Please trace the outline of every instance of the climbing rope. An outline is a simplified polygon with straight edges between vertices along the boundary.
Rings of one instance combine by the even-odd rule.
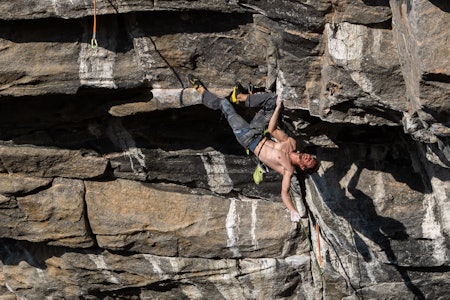
[[[316,223],[315,229],[316,229],[317,247],[317,253],[319,265],[322,269],[323,264],[322,260],[320,244],[320,227],[318,223]]]
[[[300,223],[301,227],[306,238],[310,247],[310,249],[313,253],[314,261],[316,263],[316,267],[318,268],[320,276],[321,276],[323,286],[326,286],[326,282],[323,269],[322,268],[320,265],[315,252],[313,246],[310,235],[309,235],[307,230],[303,224],[301,220],[297,223]]]
[[[322,261],[320,257],[320,263],[318,259],[319,256],[315,253],[312,241],[311,236],[308,232],[308,231],[303,224],[301,220],[297,223],[299,223],[308,243],[311,250],[313,254],[314,260],[319,271],[319,273],[322,279],[323,285],[326,285],[326,283],[322,266]],[[292,188],[289,192],[291,198],[292,200],[294,196],[292,190]],[[297,210],[297,208],[294,202],[294,206]],[[318,251],[320,254],[320,245]],[[316,229],[317,227],[317,222],[316,224]]]
[[[96,28],[97,24],[96,19],[96,0],[93,0],[93,6],[94,4],[93,11],[93,33],[91,41],[91,48],[93,49],[97,48],[98,44],[96,38]]]

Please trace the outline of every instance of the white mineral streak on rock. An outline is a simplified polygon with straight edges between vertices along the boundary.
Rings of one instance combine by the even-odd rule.
[[[10,292],[15,294],[15,290],[7,283],[9,282],[5,282],[5,287],[6,287],[9,292],[10,290]],[[20,299],[21,299],[17,294],[16,296]]]
[[[148,261],[152,266],[152,268],[159,280],[163,280],[170,279],[170,274],[166,272],[164,272],[160,265],[162,258],[154,255],[148,254],[142,254],[142,255],[146,261]]]
[[[259,248],[258,242],[256,234],[257,230],[257,214],[258,200],[255,199],[243,198],[242,201],[251,203],[251,221],[250,234],[252,238],[252,243],[254,251],[255,250]]]
[[[426,195],[424,203],[425,206],[426,204],[426,211],[422,225],[422,233],[424,238],[431,239],[435,239],[440,237],[441,236],[440,229],[441,229],[438,221],[435,215],[436,205],[434,197],[431,195]]]
[[[3,195],[0,195],[0,204],[2,204],[7,202],[11,199],[10,198]]]
[[[99,47],[92,49],[90,44],[86,43],[82,43],[78,61],[79,63],[79,76],[81,84],[85,86],[108,88],[117,88],[117,87],[114,81],[114,69],[116,53],[105,48]]]
[[[52,5],[55,12],[55,14],[59,16],[60,15],[59,10],[59,0],[52,0]]]
[[[133,37],[133,44],[136,55],[138,62],[139,67],[141,68],[144,73],[144,79],[148,80],[152,80],[154,79],[152,74],[153,66],[157,64],[157,60],[155,58],[156,51],[153,43],[151,38],[145,36],[141,29],[135,26],[131,26],[130,32]]]
[[[258,247],[258,242],[256,234],[257,218],[257,214],[256,212],[258,204],[256,199],[253,199],[252,202],[252,206],[251,221],[252,219],[251,225],[251,229],[252,243],[254,247],[255,251]]]
[[[348,184],[353,177],[357,171],[358,167],[353,163],[347,172],[342,178],[339,182],[339,183],[341,187],[345,192],[345,196],[350,199],[354,199],[354,197],[348,190]]]
[[[369,188],[374,190],[373,202],[378,209],[380,211],[384,211],[387,207],[389,205],[389,201],[385,201],[387,194],[386,196],[385,184],[383,178],[383,173],[381,172],[377,172],[374,179],[373,185],[370,185]]]
[[[355,83],[359,85],[359,86],[363,91],[367,93],[374,99],[379,100],[377,101],[382,101],[382,99],[378,96],[374,90],[372,82],[367,76],[365,73],[360,72],[356,71],[358,72],[351,72],[350,75],[352,79]]]
[[[120,283],[118,279],[109,271],[106,263],[103,256],[102,255],[88,254],[89,259],[95,264],[97,268],[101,270],[101,273],[105,276],[108,281],[112,283],[118,284]]]
[[[276,260],[271,258],[263,258],[259,260],[260,262],[262,272],[263,270],[274,269],[276,266]]]
[[[309,255],[301,254],[303,255],[295,255],[287,257],[286,257],[285,261],[290,265],[295,268],[297,268],[303,265],[309,264],[309,263],[311,259]]]
[[[150,71],[152,70],[152,66],[156,64],[156,61],[153,54],[154,52],[154,47],[149,37],[140,37],[138,38],[134,38],[133,41],[134,48],[138,59],[139,68],[140,66],[144,72],[144,78],[147,80],[152,80],[153,77]]]
[[[232,190],[233,186],[232,180],[229,176],[224,157],[220,152],[216,151],[212,151],[205,154],[201,154],[201,158],[204,164],[207,175],[208,184],[213,192],[220,193],[228,193]]]
[[[241,257],[238,246],[237,245],[238,240],[239,222],[239,216],[237,212],[236,205],[237,199],[231,199],[229,209],[226,220],[226,227],[228,239],[227,242],[227,247],[229,247],[233,254],[233,257]]]
[[[303,97],[298,95],[295,88],[289,88],[292,84],[285,76],[284,72],[280,70],[277,74],[276,87],[276,93],[283,101],[287,99],[300,99]],[[284,102],[284,105],[289,108],[290,104],[289,102]]]
[[[240,283],[236,278],[238,274],[237,271],[231,271],[230,273],[222,274],[215,276],[210,277],[212,282],[224,299],[228,300],[241,299],[246,299],[242,289],[242,285]],[[233,260],[227,260],[226,263],[229,270],[236,270],[236,266]],[[229,266],[229,264],[233,264],[233,266]]]
[[[438,219],[445,219],[444,215],[448,214],[448,210],[446,211],[444,207],[438,208],[436,201],[435,195],[438,195],[440,193],[436,192],[432,195],[430,194],[425,196],[424,204],[426,207],[426,212],[423,220],[422,227],[422,233],[423,237],[429,239],[433,240],[433,256],[437,264],[443,263],[447,260],[446,256],[447,248],[444,237],[442,234],[443,229]],[[438,179],[432,178],[433,188],[435,188],[440,185],[437,183]],[[436,215],[436,212],[441,212],[442,217]]]
[[[371,283],[373,284],[377,284],[376,275],[375,277],[374,270],[380,269],[379,263],[373,260],[374,261],[368,262],[365,264],[359,264],[358,266],[359,268],[363,266],[366,270],[367,271],[367,275],[369,278]],[[357,272],[360,270],[355,269],[355,272]],[[357,275],[359,274],[355,274],[355,276]]]
[[[168,258],[166,258],[171,268],[171,273],[174,274],[173,277],[176,280],[183,278],[184,276],[180,274],[186,265],[186,260],[180,260],[176,258],[170,257]]]
[[[371,48],[371,53],[377,54],[379,53],[381,54],[382,52],[386,50],[381,48],[381,44],[383,39],[383,35],[381,30],[373,30],[372,33],[373,38]],[[384,55],[380,55],[382,56]]]
[[[338,24],[328,24],[326,27],[328,42],[328,50],[331,57],[339,64],[347,67],[351,70],[350,75],[354,82],[359,85],[362,90],[370,95],[377,100],[381,100],[374,90],[372,81],[368,77],[362,70],[363,70],[362,64],[365,58],[364,55],[364,44],[367,40],[368,32],[365,26],[358,25],[347,23],[342,23]],[[370,52],[377,56],[380,50],[382,38],[382,31],[371,31],[373,37],[373,41]],[[374,59],[377,60],[377,57],[370,56]]]
[[[42,281],[46,281],[45,276],[45,274],[43,270],[39,268],[35,268],[36,272],[37,272],[38,276]]]
[[[124,152],[122,153],[129,158],[130,164],[132,169],[135,174],[139,174],[143,171],[141,170],[146,168],[145,157],[141,150],[142,149],[137,148],[134,140],[131,134],[123,127],[121,119],[115,118],[110,120],[109,125],[107,130],[107,134],[111,141]],[[135,167],[133,159],[137,161],[140,166],[138,169]]]
[[[360,25],[356,25],[348,23],[342,23],[338,24],[326,24],[326,35],[328,39],[328,51],[332,58],[338,62],[343,63],[353,60],[359,60],[362,56],[364,48],[363,47],[366,36],[365,27]]]
[[[153,255],[147,254],[143,254],[144,259],[146,260],[151,264],[154,271],[159,277],[160,278],[162,279],[164,274],[163,270],[161,268],[158,264],[156,260]]]
[[[224,299],[230,300],[237,299],[245,299],[244,294],[243,296],[242,291],[239,287],[239,282],[236,283],[237,280],[234,277],[227,274],[224,274],[221,282],[217,282],[216,281],[215,286]],[[228,284],[221,283],[223,282],[227,282]]]
[[[450,186],[447,181],[442,181],[436,177],[431,178],[431,183],[433,190],[433,195],[435,195],[436,204],[439,206],[440,216],[434,216],[441,219],[441,224],[442,228],[441,229],[442,233],[446,236],[450,235],[450,203],[449,198],[450,190]]]
[[[297,176],[293,176],[291,182],[291,196],[293,203],[295,206],[301,218],[302,217],[306,217],[307,213],[307,211],[302,199],[301,194],[301,190]]]
[[[377,99],[379,99],[379,97],[373,93],[373,86],[371,80],[363,73],[356,71],[358,72],[351,72],[350,75],[354,82],[355,82],[360,86],[363,91],[369,94]]]
[[[194,284],[189,282],[188,281],[189,285],[182,285],[181,288],[182,292],[191,300],[204,299],[204,295],[203,297],[201,290]]]

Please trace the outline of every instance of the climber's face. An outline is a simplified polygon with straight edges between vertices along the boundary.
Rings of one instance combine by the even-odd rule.
[[[299,166],[301,170],[313,169],[317,165],[317,161],[314,156],[311,155],[307,153],[298,153],[298,166]]]

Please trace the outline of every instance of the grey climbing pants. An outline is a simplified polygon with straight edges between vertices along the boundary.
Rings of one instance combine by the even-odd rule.
[[[269,122],[275,108],[276,104],[277,95],[273,93],[265,93],[249,95],[245,103],[246,107],[261,108],[256,114],[254,118],[249,123],[236,112],[232,104],[226,98],[220,98],[208,91],[205,91],[202,96],[202,100],[204,104],[211,108],[212,107],[220,109],[226,118],[238,142],[245,148],[254,151],[254,149],[262,138],[262,134]]]

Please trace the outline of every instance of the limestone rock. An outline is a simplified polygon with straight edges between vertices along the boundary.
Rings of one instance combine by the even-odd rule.
[[[310,265],[306,262],[293,266],[291,261],[272,258],[234,260],[230,259],[181,258],[157,256],[148,254],[135,254],[124,256],[106,251],[94,251],[81,253],[62,248],[44,249],[41,245],[17,243],[0,250],[1,259],[9,265],[1,273],[7,278],[10,291],[21,297],[33,299],[44,292],[51,297],[66,299],[84,297],[88,295],[95,298],[110,297],[125,298],[129,297],[144,298],[216,298],[236,299],[259,298],[279,298],[302,280],[311,282],[311,278],[296,278],[300,273],[308,270]],[[18,257],[33,253],[33,258],[16,264]],[[307,295],[308,290],[303,290],[303,295]],[[40,269],[43,264],[46,269]]]
[[[333,15],[333,23],[342,23],[346,22],[356,24],[360,24],[380,26],[390,21],[392,14],[389,4],[389,0],[332,0],[333,6],[335,11]]]
[[[295,226],[290,223],[289,216],[283,208],[282,204],[248,199],[228,199],[219,197],[193,194],[187,190],[176,191],[175,186],[152,186],[142,183],[118,179],[117,181],[100,183],[86,182],[86,200],[90,225],[98,243],[103,249],[122,250],[168,256],[193,257],[205,257],[209,258],[220,257],[274,257],[287,255],[295,237]]]
[[[46,242],[51,245],[62,245],[77,248],[91,247],[93,243],[89,230],[86,225],[84,201],[84,186],[82,181],[57,178],[53,180],[51,187],[31,195],[12,197],[1,203],[2,213],[3,216],[0,227],[1,237],[12,238],[37,242]]]
[[[399,48],[399,57],[402,67],[408,99],[408,104],[403,123],[421,123],[417,130],[405,125],[405,130],[420,140],[433,144],[429,146],[434,157],[433,161],[441,165],[448,165],[449,155],[448,116],[450,112],[449,98],[450,94],[450,59],[448,55],[450,44],[447,30],[442,30],[441,25],[450,22],[450,5],[444,1],[410,1],[406,3],[391,1],[393,16],[393,33]],[[442,131],[435,131],[431,129],[436,126],[446,128]]]
[[[92,48],[93,1],[1,1],[0,60],[0,299],[337,299],[445,299],[449,293],[450,195],[449,100],[449,3],[443,0],[303,0],[224,1],[220,0],[176,1],[97,1],[97,48]],[[226,98],[236,80],[259,91],[274,91],[285,100],[279,125],[297,140],[299,150],[315,153],[322,163],[317,174],[297,173],[290,190],[302,217],[300,223],[292,224],[280,198],[281,175],[271,171],[260,186],[251,180],[256,157],[246,155],[220,112],[203,107],[200,95],[191,88],[186,76],[191,73],[199,76],[208,89]],[[256,112],[241,105],[234,107],[248,121]]]
[[[340,120],[355,123],[383,124],[392,125],[398,124],[401,116],[394,113],[406,110],[405,104],[404,87],[402,82],[400,68],[391,31],[384,29],[373,29],[360,25],[345,23],[338,24],[326,24],[325,33],[327,41],[327,47],[326,56],[327,60],[322,69],[323,90],[324,98],[319,105],[317,113],[324,119]],[[382,118],[379,117],[381,111],[385,112]],[[365,111],[369,106],[371,111]]]
[[[0,194],[5,195],[15,195],[19,194],[20,195],[27,194],[41,188],[48,186],[53,180],[49,178],[45,178],[28,176],[12,174],[0,174]]]
[[[9,173],[24,173],[44,177],[55,177],[90,178],[102,175],[105,171],[107,162],[104,158],[94,156],[90,153],[85,154],[81,151],[62,149],[39,148],[34,146],[10,145],[0,145],[0,158],[2,163],[2,167]]]
[[[57,2],[49,3],[45,1],[36,1],[30,4],[25,0],[2,3],[0,7],[6,13],[0,18],[7,20],[47,18],[56,18],[73,19],[93,15],[93,2],[88,2],[77,0]],[[168,0],[153,2],[134,0],[128,1],[119,0],[114,2],[109,2],[97,1],[97,6],[98,14],[109,14],[120,13],[124,14],[130,12],[136,11],[169,10],[199,9],[218,10],[225,10],[233,12],[244,10],[237,5],[237,1],[186,1],[182,0],[178,1]]]

